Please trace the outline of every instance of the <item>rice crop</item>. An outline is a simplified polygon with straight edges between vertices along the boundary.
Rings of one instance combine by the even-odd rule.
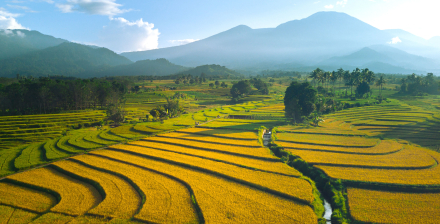
[[[73,157],[75,159],[97,167],[119,173],[132,180],[142,191],[145,196],[145,202],[139,212],[135,217],[142,220],[151,222],[162,223],[166,222],[169,223],[186,223],[197,220],[196,214],[191,202],[191,198],[189,193],[185,186],[175,180],[159,174],[126,164],[100,158],[95,156],[85,155]]]
[[[354,136],[332,136],[328,135],[308,134],[279,133],[277,134],[278,141],[282,141],[295,143],[315,145],[333,146],[348,147],[372,147],[378,144],[378,139],[367,138]]]
[[[152,143],[159,143],[172,144],[184,147],[191,148],[198,148],[198,149],[214,151],[228,153],[236,154],[237,155],[250,156],[258,158],[272,158],[270,159],[276,158],[270,154],[269,149],[261,147],[257,148],[253,147],[245,147],[228,145],[228,146],[217,144],[215,143],[197,142],[187,140],[156,137],[151,137],[143,140]],[[225,139],[226,144],[229,141]],[[137,144],[135,141],[133,144]]]
[[[248,169],[237,166],[196,157],[161,151],[131,146],[116,146],[111,148],[121,149],[127,152],[134,152],[143,155],[161,159],[161,160],[173,162],[179,164],[184,164],[189,165],[188,167],[200,168],[202,170],[210,171],[236,179],[261,186],[287,195],[307,201],[312,202],[313,198],[310,197],[312,189],[310,184],[305,180],[294,177],[276,174]],[[102,155],[105,153],[109,154],[116,153],[104,151],[98,153]],[[297,173],[297,177],[301,174]]]
[[[84,137],[88,135],[83,133],[81,134],[77,134],[68,139],[67,143],[70,145],[74,147],[77,147],[85,150],[99,148],[103,146],[104,145],[96,143],[85,141],[84,142]]]
[[[77,147],[69,145],[66,143],[68,142],[70,138],[74,137],[74,135],[70,135],[62,137],[57,141],[56,146],[57,148],[64,151],[71,153],[78,153],[83,152],[83,149],[81,149]]]
[[[130,143],[127,145],[134,146],[139,146],[143,147],[152,148],[159,150],[200,157],[213,160],[222,161],[229,163],[235,164],[266,171],[275,172],[290,175],[298,175],[298,171],[295,171],[285,164],[274,161],[261,160],[253,158],[239,157],[234,155],[226,154],[219,152],[215,152],[195,149],[187,148],[188,147],[173,146],[163,143],[157,143],[140,141]]]
[[[338,179],[346,180],[367,182],[382,183],[399,184],[408,185],[440,185],[440,176],[438,175],[440,171],[440,166],[436,166],[431,168],[425,169],[410,170],[402,169],[371,169],[367,168],[345,167],[337,167],[333,166],[317,165],[316,167],[324,171],[328,175],[333,178]],[[432,156],[436,161],[440,161],[440,154],[429,150],[419,149]]]
[[[17,223],[28,223],[30,222],[38,216],[38,214],[23,210],[19,209],[15,209],[9,218],[7,222],[8,223],[14,224]]]
[[[59,150],[56,145],[59,139],[52,139],[45,142],[44,147],[43,145],[46,154],[45,155],[48,160],[52,160],[62,158],[67,157],[71,154],[64,151]]]
[[[221,137],[225,137],[233,139],[239,139],[254,140],[258,138],[255,132],[251,132],[235,130],[222,129],[218,129],[198,128],[190,128],[186,129],[179,130],[176,132],[182,133],[186,133],[200,135],[204,135]]]
[[[0,153],[0,176],[2,176],[10,174],[14,172],[15,172],[15,167],[14,163],[17,156],[19,156],[22,151],[25,147],[15,147],[17,148],[13,148],[5,150],[1,150]]]
[[[50,210],[54,212],[59,212],[71,215],[80,215],[84,213],[101,202],[101,196],[95,188],[88,184],[67,176],[49,168],[41,168],[37,169],[15,174],[7,178],[9,179],[51,190],[58,193],[61,197],[61,201]]]
[[[201,209],[206,223],[268,223],[272,222],[283,223],[317,223],[317,219],[311,207],[297,202],[281,198],[272,194],[211,175],[178,166],[130,155],[121,156],[115,152],[111,152],[106,155],[118,160],[121,160],[151,169],[157,170],[181,179],[190,185],[194,192],[197,202]],[[111,166],[111,163],[107,160],[103,159],[100,164]],[[82,161],[86,162],[87,157],[83,156]],[[95,153],[100,153],[101,150]]]
[[[101,145],[108,145],[115,144],[118,142],[114,141],[111,141],[100,138],[99,135],[100,132],[96,132],[90,133],[84,136],[84,140],[90,142],[95,143]]]
[[[398,152],[384,155],[361,155],[340,153],[312,151],[289,149],[288,151],[295,155],[297,155],[309,163],[313,165],[319,164],[320,165],[349,166],[357,167],[392,168],[396,169],[424,168],[433,166],[437,164],[435,160],[430,155],[423,151],[406,144],[405,148]]]
[[[351,216],[356,220],[369,223],[436,223],[440,218],[440,202],[440,193],[415,193],[391,192],[353,188],[348,188],[347,191],[348,202]]]
[[[66,160],[64,161],[57,162],[53,164],[64,170],[97,182],[101,185],[106,195],[105,199],[96,207],[87,212],[90,214],[95,214],[110,217],[117,217],[128,218],[132,217],[138,208],[141,202],[141,198],[133,187],[123,179],[117,176],[103,172],[98,171],[79,164],[71,161]]]
[[[74,218],[74,217],[58,213],[56,213],[48,212],[39,217],[31,222],[33,224],[44,224],[48,223],[55,224],[63,224],[70,223]]]
[[[159,135],[159,137],[180,138],[186,139],[189,140],[207,142],[212,142],[224,144],[228,144],[236,146],[253,147],[261,147],[261,146],[257,140],[257,138],[256,138],[252,140],[244,140],[232,139],[220,138],[212,136],[202,136],[195,134],[190,134],[175,132],[170,132],[172,133],[163,134]]]
[[[43,212],[47,210],[53,206],[57,202],[55,197],[49,194],[35,190],[18,186],[13,184],[0,182],[0,204],[4,204],[26,209],[37,212]]]
[[[314,145],[300,144],[287,142],[277,141],[277,145],[278,144],[284,147],[286,151],[295,150],[305,150],[314,151],[331,152],[335,152],[353,154],[376,155],[394,153],[402,149],[404,147],[397,142],[392,140],[382,140],[379,144],[373,147],[369,148],[348,147],[326,146]]]
[[[43,147],[43,143],[36,143],[28,146],[24,149],[22,151],[20,155],[15,159],[14,166],[18,169],[23,169],[38,165],[44,163],[45,163],[43,156],[44,151]]]
[[[0,223],[4,223],[6,224],[13,213],[15,209],[9,206],[1,205],[0,203]]]
[[[110,131],[103,131],[99,133],[98,136],[103,139],[110,141],[121,142],[121,141],[125,141],[128,139],[120,137],[119,137],[110,133],[108,132]]]

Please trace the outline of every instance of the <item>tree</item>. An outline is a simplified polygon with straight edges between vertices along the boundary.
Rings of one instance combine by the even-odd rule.
[[[370,85],[365,81],[361,82],[357,87],[356,90],[356,94],[361,97],[363,97],[365,94],[370,92]]]
[[[243,80],[233,85],[230,91],[231,94],[233,98],[238,98],[236,97],[242,96],[248,94],[251,90],[252,89],[249,81],[247,80]]]
[[[313,71],[312,72],[309,77],[312,78],[312,82],[315,84],[318,80],[318,84],[321,76],[322,76],[323,70],[322,70],[319,68],[318,68]]]
[[[386,82],[383,76],[379,76],[381,77],[377,80],[375,85],[380,87],[380,94],[381,96],[382,87]]]
[[[302,121],[302,117],[311,115],[310,114],[314,111],[315,107],[314,103],[316,100],[316,96],[317,92],[308,82],[300,83],[293,81],[290,85],[286,90],[284,100],[285,110],[285,114],[286,118],[292,119],[294,123]]]
[[[176,85],[180,84],[180,82],[177,78],[177,80],[175,80],[175,84],[178,84]]]
[[[216,79],[215,84],[216,88],[218,88],[220,84],[221,83],[217,80]]]
[[[221,85],[221,87],[226,88],[228,85],[224,82],[222,82]]]
[[[209,87],[213,88],[214,87],[214,83],[209,83]]]

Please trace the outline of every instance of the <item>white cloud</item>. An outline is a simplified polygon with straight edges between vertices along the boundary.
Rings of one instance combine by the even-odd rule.
[[[15,34],[13,30],[3,29],[5,30],[0,30],[0,35],[9,36],[11,37],[17,35],[19,37],[24,38],[26,36],[23,32],[19,31],[16,31]]]
[[[27,29],[17,22],[15,18],[19,16],[19,14],[16,14],[8,12],[6,9],[0,7],[0,29]]]
[[[119,9],[122,5],[115,3],[115,0],[68,0],[64,3],[58,4],[55,5],[64,13],[79,12],[96,15],[103,15],[112,16],[130,11],[130,9]]]
[[[394,44],[401,43],[402,42],[399,37],[396,37],[392,38],[393,39],[389,42],[386,43],[390,44]]]
[[[158,48],[158,40],[160,33],[158,29],[154,29],[154,24],[142,21],[142,19],[132,22],[120,17],[116,18],[110,18],[110,24],[104,27],[99,36],[99,40],[97,42],[98,45],[111,49],[117,52],[140,51],[149,50]]]
[[[198,39],[184,39],[180,40],[170,40],[169,42],[175,45],[183,45],[194,42],[200,40]]]
[[[321,2],[319,1],[317,1],[312,4],[317,4]]]
[[[325,5],[324,7],[328,9],[331,9],[335,7],[332,5]]]
[[[346,5],[348,0],[343,0],[339,1],[335,4],[337,5],[341,5],[342,7],[346,7],[344,6]]]
[[[26,6],[16,5],[12,5],[8,4],[6,5],[10,8],[21,10],[23,10],[27,12],[37,12],[32,10],[28,7]]]

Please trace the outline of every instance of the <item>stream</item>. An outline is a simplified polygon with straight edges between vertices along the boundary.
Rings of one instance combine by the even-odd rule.
[[[331,220],[332,210],[331,206],[324,198],[324,206],[325,210],[323,218],[325,218],[327,220],[326,224],[331,224]]]

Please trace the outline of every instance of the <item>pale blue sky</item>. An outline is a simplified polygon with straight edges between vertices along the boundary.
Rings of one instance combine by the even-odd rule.
[[[438,23],[440,16],[436,9],[440,8],[440,2],[433,0],[314,0],[310,1],[290,0],[271,0],[267,1],[257,0],[0,0],[0,29],[11,28],[24,28],[39,31],[46,34],[76,42],[94,44],[107,47],[117,52],[152,49],[172,46],[207,37],[242,24],[255,28],[275,27],[280,24],[292,20],[305,18],[319,11],[333,11],[344,12],[380,29],[403,29],[425,38],[440,36],[440,31]]]

